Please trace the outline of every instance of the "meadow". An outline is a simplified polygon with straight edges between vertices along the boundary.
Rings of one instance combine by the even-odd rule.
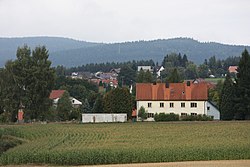
[[[212,122],[181,122],[163,123],[149,122],[125,123],[81,124],[34,124],[12,125],[0,125],[0,131],[3,136],[23,141],[22,144],[12,148],[0,155],[0,165],[19,164],[39,164],[62,165],[82,165],[105,164],[139,163],[148,162],[165,162],[207,160],[219,160],[250,159],[250,122]]]

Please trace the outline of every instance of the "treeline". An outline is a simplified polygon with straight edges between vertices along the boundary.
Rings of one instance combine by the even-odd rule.
[[[150,60],[142,60],[138,61],[132,60],[134,61],[120,62],[111,62],[101,63],[92,63],[76,67],[67,68],[62,66],[58,66],[55,68],[58,74],[61,75],[69,75],[73,72],[84,72],[82,71],[94,73],[100,71],[104,72],[108,72],[112,69],[117,69],[122,67],[129,66],[131,67],[135,70],[137,70],[137,66],[155,66],[155,64],[153,60],[152,59]]]

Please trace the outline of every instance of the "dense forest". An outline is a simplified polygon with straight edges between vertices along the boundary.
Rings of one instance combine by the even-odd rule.
[[[151,59],[155,62],[161,62],[163,57],[167,54],[176,53],[187,54],[190,60],[197,64],[201,64],[207,57],[215,56],[219,59],[224,59],[231,56],[239,56],[244,48],[250,50],[250,46],[242,46],[228,45],[211,42],[207,43],[203,43],[189,38],[162,39],[149,41],[139,41],[107,44],[103,43],[94,43],[74,40],[65,38],[43,37],[35,37],[31,38],[0,38],[0,66],[4,66],[5,62],[10,59],[14,59],[15,57],[16,48],[25,44],[29,45],[32,48],[39,45],[45,45],[50,53],[50,58],[53,66],[61,65],[69,67],[79,66],[92,63],[121,62],[136,60],[149,60]]]

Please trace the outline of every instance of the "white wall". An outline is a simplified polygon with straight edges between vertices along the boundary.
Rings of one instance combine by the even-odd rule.
[[[120,113],[114,114],[102,114],[96,113],[92,113],[90,114],[82,114],[82,122],[85,123],[93,123],[97,122],[95,123],[102,122],[126,122],[127,120],[127,114]]]
[[[206,106],[206,102],[204,101],[137,101],[137,110],[139,110],[142,105],[148,113],[155,113],[153,114],[160,113],[173,113],[181,115],[181,113],[186,113],[190,115],[192,113],[197,113],[197,115],[202,114],[207,114]],[[191,103],[197,103],[197,107],[195,108],[191,108]],[[173,103],[175,107],[171,108],[170,108],[170,103]],[[148,103],[152,103],[152,107],[150,108],[148,107]],[[160,103],[164,103],[164,107],[160,108]],[[182,109],[181,104],[181,103],[185,103],[185,108],[183,107]]]
[[[220,120],[220,113],[218,109],[213,105],[209,102],[207,102],[207,108],[208,106],[207,111],[207,115],[211,116],[215,119],[213,120]]]

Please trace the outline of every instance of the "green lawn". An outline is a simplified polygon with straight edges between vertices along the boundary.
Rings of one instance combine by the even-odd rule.
[[[9,150],[0,156],[0,164],[4,165],[9,164],[26,164],[30,163],[41,164],[64,165],[97,164],[125,163],[154,162],[186,161],[193,160],[242,159],[250,159],[250,122],[184,122],[162,123],[149,122],[141,123],[121,123],[99,124],[36,124],[14,125],[0,125],[0,129],[5,136],[17,138],[22,140],[23,144],[17,146]]]
[[[226,79],[224,78],[205,78],[206,81],[212,82],[216,84],[218,83],[218,81],[222,80],[223,81]]]

